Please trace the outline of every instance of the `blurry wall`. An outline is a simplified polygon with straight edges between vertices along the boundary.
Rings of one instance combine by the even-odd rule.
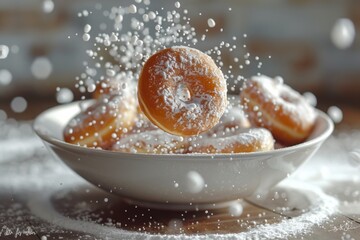
[[[207,26],[206,20],[210,17],[216,21],[216,27],[209,32],[207,40],[197,47],[207,49],[222,40],[231,39],[233,35],[241,36],[247,33],[247,38],[238,38],[237,46],[247,45],[243,53],[250,52],[250,60],[259,57],[263,64],[260,70],[256,64],[251,64],[238,72],[245,76],[250,76],[260,72],[271,76],[282,75],[286,83],[301,91],[312,91],[321,97],[345,101],[360,107],[359,95],[360,85],[360,41],[358,35],[348,49],[338,49],[331,40],[330,34],[336,20],[340,18],[349,18],[354,23],[356,32],[360,31],[360,0],[319,0],[315,1],[301,0],[276,0],[272,1],[248,0],[197,0],[182,0],[181,6],[188,9],[192,15],[191,22],[198,29],[199,35]],[[63,0],[53,0],[54,8],[51,12],[51,5],[46,5],[51,0],[0,0],[0,43],[9,46],[10,52],[6,59],[0,59],[0,104],[5,107],[14,96],[24,96],[29,102],[33,99],[48,98],[54,101],[56,87],[67,87],[74,90],[75,77],[80,75],[84,70],[85,50],[91,47],[90,43],[82,41],[82,34],[85,23],[100,24],[99,15],[91,14],[85,17],[80,15],[86,10],[90,12],[99,2],[103,9],[109,9],[113,6],[129,4],[133,1],[125,1]],[[173,8],[174,1],[151,0],[152,8]],[[233,55],[224,58],[233,59]],[[9,82],[9,72],[12,78]],[[221,27],[224,31],[220,32]]]

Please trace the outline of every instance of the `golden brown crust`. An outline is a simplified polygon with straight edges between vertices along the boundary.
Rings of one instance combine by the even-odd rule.
[[[120,137],[130,129],[132,128],[137,114],[136,110],[135,99],[115,99],[119,96],[114,96],[106,103],[99,101],[84,111],[75,116],[67,125],[64,130],[64,140],[69,143],[75,144],[88,147],[99,147],[103,149],[109,149],[116,141]]]
[[[225,109],[226,103],[226,82],[220,70],[209,56],[195,49],[184,47],[174,47],[159,51],[149,58],[145,64],[140,75],[138,86],[138,98],[140,107],[144,114],[156,125],[163,130],[171,134],[185,136],[196,135],[209,129],[215,125],[219,120]],[[183,87],[189,96],[179,96],[179,87]]]
[[[250,121],[256,126],[263,127],[269,129],[277,140],[285,144],[290,145],[296,144],[304,141],[310,134],[314,126],[315,120],[315,111],[302,97],[302,96],[287,86],[282,84],[277,83],[273,80],[263,76],[251,79],[247,81],[240,95],[241,101],[245,111],[248,115]]]

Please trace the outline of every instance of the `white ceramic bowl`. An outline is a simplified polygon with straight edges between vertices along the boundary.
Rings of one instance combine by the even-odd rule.
[[[326,114],[319,111],[314,131],[306,142],[293,146],[266,152],[235,154],[197,154],[163,155],[122,153],[81,147],[64,142],[62,134],[64,127],[71,118],[80,111],[79,101],[55,107],[44,112],[37,117],[34,123],[35,131],[54,154],[82,177],[101,188],[121,196],[125,199],[145,205],[163,208],[174,208],[217,207],[223,206],[227,202],[259,193],[265,192],[297,169],[301,164],[312,156],[324,141],[333,132],[333,124]]]

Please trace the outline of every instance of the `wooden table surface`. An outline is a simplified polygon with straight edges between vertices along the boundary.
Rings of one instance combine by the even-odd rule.
[[[28,122],[17,123],[13,121],[0,122],[0,239],[177,239],[350,239],[360,239],[360,177],[357,173],[359,168],[348,155],[349,151],[360,149],[360,131],[356,129],[336,132],[336,137],[330,138],[311,161],[298,171],[306,174],[296,174],[273,189],[261,199],[251,198],[237,201],[235,212],[228,208],[212,210],[186,211],[170,211],[151,209],[129,204],[118,197],[98,189],[79,177],[60,162],[53,158],[34,134]]]

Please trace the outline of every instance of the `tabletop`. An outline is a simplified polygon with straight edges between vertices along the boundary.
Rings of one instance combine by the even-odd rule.
[[[9,120],[0,122],[0,239],[173,239],[360,239],[360,178],[358,174],[360,163],[360,131],[355,129],[337,131],[321,148],[318,153],[295,173],[260,198],[255,196],[239,200],[230,207],[192,211],[168,211],[148,208],[130,204],[118,197],[97,188],[82,179],[49,153],[40,140],[34,133],[31,127],[31,122],[20,122]]]

